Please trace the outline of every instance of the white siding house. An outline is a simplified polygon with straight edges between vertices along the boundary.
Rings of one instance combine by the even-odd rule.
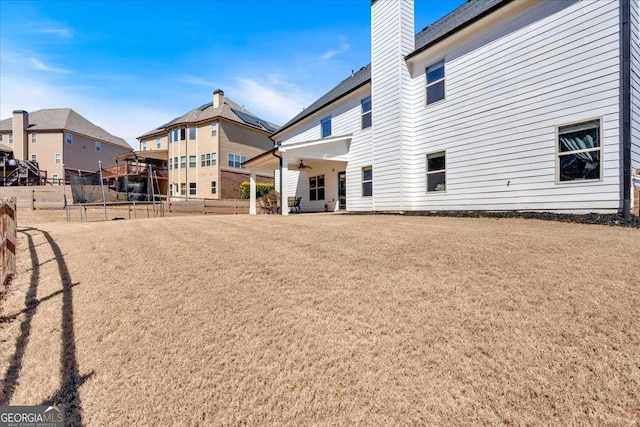
[[[633,202],[633,185],[640,184],[631,174],[640,166],[640,91],[639,0],[471,0],[416,35],[414,29],[413,1],[373,0],[371,8],[372,63],[347,78],[272,135],[278,146],[270,153],[248,161],[250,167],[279,163],[285,188],[281,197],[300,196],[303,211],[333,210],[364,211],[510,210],[527,211],[626,213]],[[365,119],[367,99],[372,106],[369,119]],[[321,133],[330,117],[331,132]],[[346,184],[345,192],[339,195],[341,178]],[[322,182],[322,199],[317,189]]]

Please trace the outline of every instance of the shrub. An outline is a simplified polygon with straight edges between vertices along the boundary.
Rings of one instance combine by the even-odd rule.
[[[261,183],[257,182],[256,185],[256,197],[261,197],[266,194],[274,190],[274,183]],[[245,181],[241,183],[241,199],[250,199],[250,183]]]

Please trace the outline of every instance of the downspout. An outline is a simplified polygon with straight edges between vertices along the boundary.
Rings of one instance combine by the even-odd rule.
[[[280,174],[281,173],[283,164],[283,160],[281,156],[277,155],[276,152],[277,150],[274,150],[271,154],[279,159]],[[283,180],[281,175],[280,180],[280,194],[283,194],[283,188],[282,184]],[[268,137],[273,141],[274,145],[274,149],[275,147],[277,149],[278,145],[278,143],[277,142],[273,140],[272,136],[276,134],[273,134]]]
[[[622,125],[620,135],[620,168],[622,173],[621,184],[622,215],[627,221],[630,217],[631,203],[631,59],[631,27],[630,23],[631,7],[630,0],[620,0],[620,51],[621,55],[620,66],[620,76],[621,80],[620,91],[620,112]]]

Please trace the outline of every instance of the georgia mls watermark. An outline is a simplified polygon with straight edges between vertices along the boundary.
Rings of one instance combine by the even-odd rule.
[[[64,427],[63,407],[60,404],[55,406],[0,406],[0,427]]]

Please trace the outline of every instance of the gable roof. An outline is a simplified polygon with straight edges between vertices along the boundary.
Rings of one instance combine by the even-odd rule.
[[[406,56],[406,60],[420,53],[429,47],[489,14],[513,0],[470,0],[424,29],[415,36],[415,50]],[[277,131],[272,136],[277,134],[299,122],[332,103],[358,89],[371,81],[371,64],[368,64],[325,94],[285,124]]]
[[[100,141],[114,144],[129,149],[133,149],[124,139],[114,136],[102,128],[94,124],[70,108],[62,108],[58,109],[42,109],[29,113],[29,131],[42,131],[63,130],[83,135]],[[0,121],[0,131],[12,131],[12,118],[8,118]]]
[[[136,138],[139,140],[149,136],[164,132],[173,126],[180,124],[192,124],[216,118],[222,118],[251,127],[269,134],[278,130],[279,126],[270,122],[259,118],[249,111],[229,98],[223,97],[222,104],[215,109],[212,102],[203,105],[190,111],[185,114],[170,121]]]

